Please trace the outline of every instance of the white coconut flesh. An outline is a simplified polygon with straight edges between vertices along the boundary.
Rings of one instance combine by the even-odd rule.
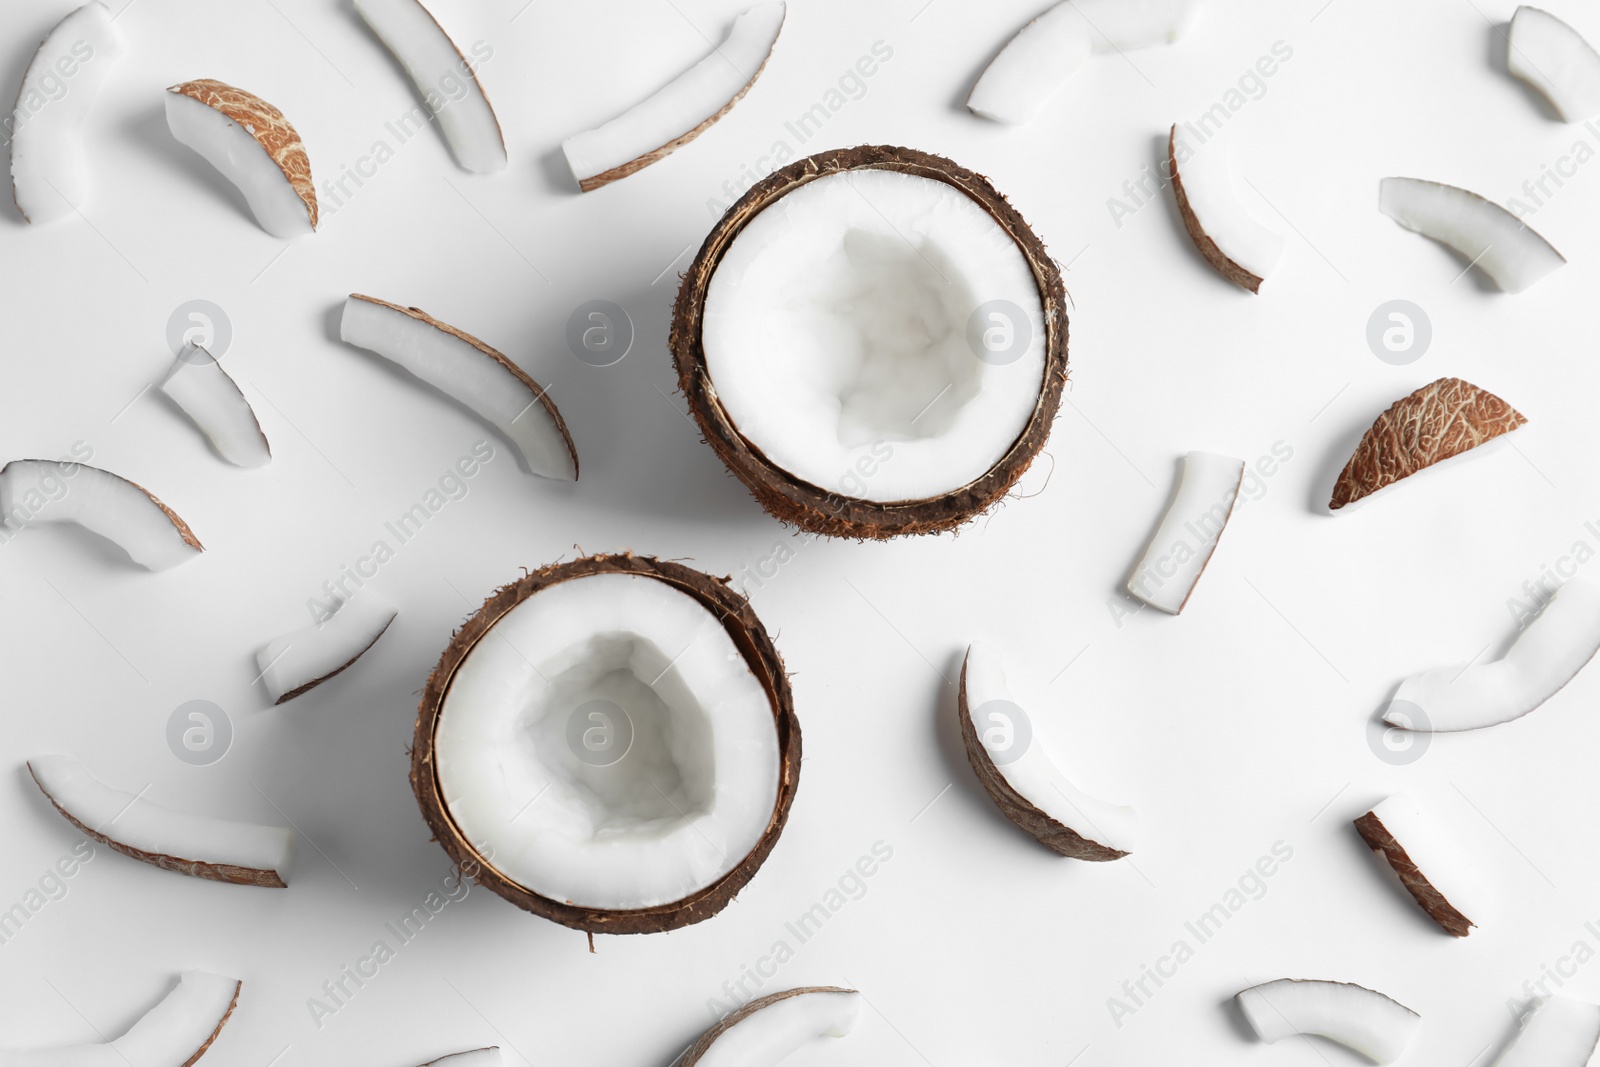
[[[777,1000],[748,1015],[724,1031],[695,1062],[694,1067],[772,1067],[811,1042],[824,1037],[838,1038],[847,1036],[858,1022],[862,996],[853,990],[812,990]]]
[[[1503,207],[1469,191],[1437,182],[1390,176],[1380,183],[1380,210],[1406,228],[1447,245],[1489,276],[1504,292],[1519,293],[1567,262],[1547,241]]]
[[[112,473],[86,465],[42,460],[15,460],[0,469],[0,519],[16,527],[33,523],[73,523],[120,545],[133,561],[154,572],[168,568],[200,555],[202,548],[187,542],[178,526],[146,490]]]
[[[1201,142],[1181,124],[1175,129],[1173,152],[1190,210],[1206,234],[1229,260],[1259,278],[1266,279],[1280,260],[1286,244],[1284,236],[1265,226],[1250,213],[1236,195],[1228,146],[1214,140]]]
[[[172,810],[151,802],[142,795],[113,788],[96,779],[77,758],[66,755],[44,755],[28,760],[30,771],[43,792],[72,819],[96,833],[141,852],[219,866],[232,866],[276,873],[287,884],[294,837],[288,828],[247,823]]]
[[[1014,241],[977,202],[944,181],[865,168],[817,179],[784,196],[755,217],[728,246],[708,287],[702,330],[706,367],[721,403],[743,437],[772,463],[803,482],[851,497],[883,502],[934,499],[979,479],[1006,455],[1031,420],[1043,383],[1046,341],[1042,302],[1035,276]]]
[[[1337,1042],[1383,1065],[1401,1057],[1420,1023],[1419,1015],[1385,995],[1361,986],[1333,981],[1281,979],[1244,990],[1237,995],[1239,1006],[1260,1040],[1270,1043],[1300,1035],[1313,1035]]]
[[[270,448],[252,407],[234,380],[202,346],[190,346],[174,363],[159,387],[193,421],[224,460],[240,467],[261,467],[271,462]]]
[[[1507,70],[1541,93],[1566,122],[1580,122],[1600,113],[1600,56],[1584,37],[1562,20],[1539,8],[1520,5],[1514,14],[1508,35]]]
[[[379,354],[468,408],[503,435],[515,447],[532,473],[569,482],[577,478],[577,461],[561,425],[545,405],[542,394],[491,355],[453,333],[379,302],[353,294],[347,299],[339,328],[343,341]]]
[[[1600,584],[1574,578],[1563,584],[1545,607],[1524,627],[1501,660],[1434,668],[1404,680],[1396,692],[1385,720],[1395,727],[1420,731],[1447,732],[1477,729],[1511,721],[1535,710],[1576,676],[1600,649]],[[1411,709],[1421,709],[1420,721]]]
[[[450,37],[419,0],[356,0],[355,7],[365,22],[404,69],[428,107],[438,104],[436,115],[444,137],[459,166],[470,173],[489,174],[505,169],[508,159],[503,134],[494,111],[475,73]],[[456,84],[464,84],[464,92],[456,99],[442,90]]]
[[[1463,853],[1428,810],[1412,795],[1402,792],[1389,797],[1373,808],[1372,812],[1396,841],[1429,884],[1454,908],[1475,925],[1479,925],[1486,908],[1486,896],[1482,881]]]
[[[300,691],[319,683],[357,660],[380,638],[397,616],[397,612],[386,603],[364,596],[343,603],[328,619],[275,638],[257,653],[257,664],[263,685],[277,704]]]
[[[498,1047],[487,1047],[444,1056],[427,1062],[421,1067],[500,1067],[503,1061],[502,1056]]]
[[[436,727],[434,763],[446,808],[460,830],[501,874],[545,898],[591,909],[626,910],[672,904],[714,884],[738,866],[762,839],[776,808],[780,776],[779,742],[770,698],[718,618],[690,595],[660,580],[639,575],[601,574],[564,581],[534,594],[509,611],[473,646],[450,682]]]
[[[776,0],[751,7],[736,18],[726,38],[707,56],[641,102],[597,128],[572,136],[561,145],[573,176],[580,184],[660,150],[717,119],[743,94],[767,61],[785,21],[786,4]]]
[[[1169,614],[1179,614],[1186,604],[1209,561],[1231,515],[1243,477],[1243,460],[1209,452],[1191,452],[1184,457],[1176,494],[1126,586],[1131,594],[1145,603]]]
[[[25,72],[12,117],[11,164],[14,200],[28,222],[45,223],[62,218],[88,202],[90,182],[83,141],[83,127],[101,89],[125,49],[108,9],[100,2],[90,2],[67,15],[47,34]]]
[[[1135,841],[1136,817],[1131,807],[1109,803],[1087,794],[1068,779],[1046,749],[1036,727],[1043,720],[1027,716],[1026,737],[1012,719],[1028,713],[1013,698],[1008,687],[1002,653],[993,645],[975,641],[967,651],[964,673],[967,711],[979,736],[1004,781],[1034,807],[1087,840],[1123,852],[1132,852]],[[1019,757],[1012,745],[1025,745]]]
[[[294,238],[315,232],[306,205],[278,163],[254,135],[225,113],[180,92],[169,90],[166,94],[166,121],[174,138],[200,155],[238,189],[259,225],[274,237]]]
[[[0,1067],[176,1067],[193,1062],[223,1024],[238,995],[241,983],[236,979],[194,970],[183,972],[176,987],[120,1037],[110,1042],[21,1050],[0,1050]]]
[[[1600,1040],[1600,1007],[1556,994],[1537,1005],[1523,1021],[1520,1029],[1513,1041],[1494,1062],[1494,1067],[1586,1067]]]

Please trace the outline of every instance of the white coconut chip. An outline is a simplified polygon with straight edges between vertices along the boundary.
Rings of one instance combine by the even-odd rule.
[[[223,1026],[235,1006],[242,983],[235,979],[190,969],[182,974],[176,987],[120,1037],[110,1042],[23,1050],[0,1050],[0,1067],[185,1067],[199,1059]]]
[[[1562,20],[1539,8],[1524,5],[1516,8],[1507,37],[1507,68],[1509,73],[1527,83],[1543,95],[1565,122],[1581,122],[1600,113],[1600,56],[1584,37]]]
[[[1128,592],[1148,605],[1176,616],[1183,610],[1207,565],[1230,518],[1242,482],[1244,465],[1241,459],[1206,452],[1191,452],[1185,457],[1175,496],[1127,584]]]
[[[1381,993],[1358,985],[1333,981],[1280,979],[1244,990],[1237,995],[1237,1002],[1259,1039],[1270,1044],[1289,1037],[1308,1035],[1323,1037],[1343,1045],[1381,1064],[1391,1063],[1404,1053],[1420,1023],[1420,1015]]]
[[[203,550],[187,525],[144,488],[112,473],[82,464],[29,459],[12,461],[0,470],[0,520],[14,528],[35,523],[72,523],[89,530],[120,546],[135,563],[156,572],[197,557]]]
[[[1523,1020],[1521,1028],[1512,1042],[1494,1062],[1494,1067],[1584,1067],[1589,1064],[1600,1038],[1600,1006],[1558,995],[1540,1002]]]
[[[1406,228],[1447,245],[1492,279],[1504,292],[1519,293],[1566,263],[1565,258],[1547,241],[1504,207],[1470,191],[1435,182],[1401,177],[1387,177],[1380,182],[1380,210]]]
[[[277,637],[256,654],[262,684],[277,705],[300,695],[346,669],[375,644],[397,616],[397,611],[365,594],[360,598],[343,603],[328,620]]]
[[[237,466],[250,468],[268,465],[271,460],[270,447],[252,407],[234,380],[202,346],[191,345],[177,359],[158,387],[191,418],[223,459]]]

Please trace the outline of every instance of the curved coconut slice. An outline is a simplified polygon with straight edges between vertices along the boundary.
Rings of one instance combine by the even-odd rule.
[[[31,223],[46,223],[64,217],[87,202],[90,186],[82,139],[84,122],[124,47],[108,9],[100,2],[89,2],[60,21],[44,39],[25,72],[12,114],[11,161],[14,200],[23,217]],[[70,88],[64,90],[62,78],[70,78]]]
[[[474,69],[432,14],[417,0],[356,0],[355,6],[365,22],[406,71],[426,106],[437,118],[445,138],[459,166],[470,173],[487,174],[505,169],[508,157],[500,124]],[[462,84],[465,90],[458,100],[441,96],[441,87]]]
[[[0,520],[14,528],[35,522],[77,524],[119,545],[135,562],[152,571],[163,570],[199,555],[204,549],[190,528],[177,514],[141,486],[105,470],[76,463],[25,459],[8,462],[0,471]]]
[[[1439,831],[1430,815],[1411,797],[1401,792],[1389,797],[1353,823],[1366,844],[1384,858],[1419,906],[1445,931],[1456,937],[1466,937],[1475,925],[1462,910],[1480,915],[1470,871],[1459,851]]]
[[[962,734],[969,761],[983,786],[1006,817],[1057,853],[1073,858],[1094,861],[1118,860],[1132,848],[1135,812],[1129,807],[1113,805],[1087,795],[1067,780],[1034,736],[1020,736],[1015,719],[1027,717],[1010,697],[999,651],[976,642],[970,646],[963,664],[958,705]],[[1023,745],[1019,756],[1014,746]]]
[[[500,1067],[503,1061],[499,1048],[492,1046],[444,1056],[425,1063],[420,1067]]]
[[[1526,424],[1527,419],[1499,397],[1463,380],[1443,377],[1398,400],[1385,411],[1366,432],[1336,482],[1328,508],[1336,510],[1364,498],[1419,471],[1466,452]]]
[[[330,618],[276,638],[257,653],[257,662],[265,688],[278,705],[293,699],[346,670],[380,639],[397,616],[397,612],[386,605],[363,598],[342,604]]]
[[[770,514],[819,534],[876,539],[955,528],[1002,499],[1044,446],[1065,382],[1067,354],[1065,295],[1058,270],[1034,232],[986,180],[943,158],[901,148],[869,147],[823,153],[780,170],[756,185],[728,211],[702,247],[678,291],[671,341],[681,386],[705,439]]]
[[[104,1044],[87,1044],[23,1050],[0,1050],[0,1067],[190,1067],[207,1052],[234,1011],[243,984],[239,980],[195,970],[183,972],[176,987],[120,1037]]]
[[[859,1018],[861,997],[857,991],[838,987],[801,987],[758,998],[722,1019],[694,1042],[678,1061],[678,1067],[772,1067],[816,1038],[848,1036]]]
[[[1565,582],[1535,619],[1525,625],[1504,657],[1492,662],[1434,668],[1402,681],[1391,704],[1395,708],[1413,706],[1423,711],[1422,722],[1391,709],[1385,720],[1397,728],[1428,732],[1452,732],[1476,729],[1508,722],[1532,712],[1572,680],[1600,649],[1600,585],[1579,578]]]
[[[169,871],[234,884],[281,888],[287,885],[293,840],[290,829],[245,823],[169,810],[134,794],[115,789],[99,782],[77,758],[63,755],[45,755],[28,761],[29,770],[42,792],[67,820],[91,837],[122,854]]]
[[[1600,1006],[1556,995],[1545,1000],[1526,1016],[1516,1037],[1495,1061],[1494,1067],[1586,1067],[1600,1041]]]
[[[1204,258],[1225,278],[1255,294],[1281,257],[1285,244],[1284,237],[1259,223],[1243,206],[1234,194],[1228,160],[1223,147],[1215,146],[1204,152],[1191,136],[1174,124],[1169,135],[1169,158],[1174,194],[1187,232]]]
[[[261,467],[271,462],[270,445],[250,404],[232,378],[202,346],[192,345],[183,355],[179,356],[159,386],[195,423],[223,459],[240,467]]]
[[[1023,27],[989,64],[970,93],[966,106],[975,114],[1001,123],[1020,124],[1031,120],[1046,101],[1095,53],[1132,50],[1175,41],[1187,30],[1199,5],[1197,0],[1062,0]]]
[[[246,91],[212,79],[201,79],[169,87],[166,99],[166,117],[172,136],[205,159],[239,189],[260,226],[275,237],[293,238],[314,232],[318,221],[318,208],[308,156],[294,127],[276,107]]]
[[[1228,522],[1242,482],[1245,462],[1235,458],[1207,452],[1191,452],[1185,456],[1176,494],[1126,586],[1130,593],[1145,603],[1169,614],[1179,614],[1187,603]]]
[[[589,933],[654,933],[702,921],[721,911],[763,864],[784,827],[800,774],[800,731],[781,657],[747,601],[721,581],[675,563],[628,555],[590,557],[541,569],[496,592],[454,637],[425,687],[413,743],[412,784],[426,821],[444,848],[476,881],[528,911]]]
[[[1511,22],[1508,36],[1507,71],[1539,91],[1566,122],[1580,122],[1600,112],[1600,54],[1571,26],[1542,9],[1525,5],[1518,7]]]
[[[646,99],[600,127],[572,136],[561,145],[572,173],[585,193],[644,169],[697,138],[731,110],[749,90],[764,69],[784,23],[787,6],[780,0],[753,5],[736,19],[726,39],[706,57]]]
[[[1503,207],[1475,193],[1440,183],[1404,177],[1387,177],[1380,182],[1380,210],[1406,228],[1449,246],[1490,277],[1504,292],[1519,293],[1567,262],[1551,244]]]
[[[1259,1039],[1268,1043],[1299,1035],[1318,1035],[1343,1045],[1383,1065],[1402,1055],[1420,1023],[1420,1015],[1381,993],[1358,985],[1333,981],[1280,979],[1241,991],[1236,997],[1240,1007]]]
[[[547,391],[507,357],[476,338],[420,311],[359,294],[350,294],[341,319],[341,339],[353,345],[375,352],[469,408],[506,437],[533,473],[559,480],[577,480],[579,459],[565,423]]]

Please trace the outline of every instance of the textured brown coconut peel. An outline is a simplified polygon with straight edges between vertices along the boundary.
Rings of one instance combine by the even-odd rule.
[[[316,230],[319,216],[317,202],[308,155],[295,128],[277,107],[249,92],[213,79],[200,79],[171,86],[168,91],[184,95],[221,113],[249,133],[274,161],[305,206],[311,227]]]
[[[1337,481],[1328,507],[1334,511],[1430,466],[1463,453],[1522,426],[1529,421],[1504,400],[1472,384],[1456,378],[1442,378],[1398,400],[1385,411],[1366,432]]]
[[[1172,186],[1182,221],[1189,236],[1205,260],[1226,279],[1254,294],[1258,294],[1263,278],[1250,272],[1227,256],[1204,229],[1191,207],[1176,157],[1175,146],[1176,124],[1169,133],[1168,158]]]
[[[790,989],[755,999],[723,1018],[700,1036],[679,1058],[676,1067],[694,1067],[725,1032],[756,1013],[778,1002],[798,996],[819,993],[836,993],[849,994],[857,991],[841,987],[817,986]]]
[[[1353,822],[1357,831],[1370,848],[1381,855],[1399,878],[1404,887],[1426,914],[1448,933],[1459,938],[1468,936],[1475,925],[1451,904],[1440,891],[1436,889],[1412,860],[1405,849],[1384,825],[1376,813],[1370,811]]]
[[[282,695],[274,702],[274,706],[281,705],[298,697],[338,675],[350,667],[369,651],[387,631],[394,621],[392,616],[366,645],[344,663],[328,673],[311,680]]]
[[[521,908],[571,928],[594,934],[656,933],[708,920],[727,906],[767,859],[785,826],[798,785],[802,736],[787,675],[775,644],[745,598],[722,580],[676,562],[626,554],[588,556],[568,563],[547,565],[496,591],[455,634],[425,685],[414,732],[410,781],[423,816],[435,838],[463,872],[479,884]],[[538,592],[562,582],[601,574],[629,574],[657,579],[690,596],[718,618],[770,699],[778,738],[780,773],[777,799],[767,827],[757,845],[737,866],[715,883],[679,901],[644,909],[618,910],[587,908],[541,896],[500,873],[472,844],[451,818],[438,780],[434,761],[435,735],[442,707],[455,673],[473,648],[507,612]]]
[[[191,1067],[205,1055],[215,1041],[237,1007],[239,997],[242,990],[242,981],[236,981],[234,995],[228,1007],[210,1035],[195,1053],[178,1067]]]
[[[819,153],[776,171],[751,187],[725,214],[709,234],[681,281],[669,340],[682,392],[705,440],[768,513],[783,522],[823,535],[860,539],[885,539],[908,534],[934,534],[955,528],[999,503],[1042,450],[1059,409],[1068,373],[1068,325],[1065,290],[1058,267],[1020,214],[984,177],[939,156],[898,146],[865,146]],[[880,169],[937,180],[961,190],[983,208],[1013,240],[1028,263],[1038,286],[1046,331],[1045,368],[1031,419],[1008,451],[987,473],[965,486],[930,500],[882,502],[847,497],[801,480],[775,464],[742,435],[721,403],[707,369],[701,333],[707,294],[716,269],[733,240],[762,211],[806,183],[831,175],[860,169]]]

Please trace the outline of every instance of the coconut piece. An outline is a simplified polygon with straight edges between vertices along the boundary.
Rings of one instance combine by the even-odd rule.
[[[1338,510],[1426,468],[1466,452],[1525,424],[1528,420],[1501,398],[1472,384],[1456,378],[1440,378],[1393,403],[1364,435],[1336,482],[1328,508]]]
[[[122,854],[170,871],[233,884],[286,888],[294,839],[289,828],[258,825],[170,810],[130,793],[103,784],[76,758],[64,755],[48,755],[32,758],[27,765],[37,785],[59,812],[82,832]]]
[[[232,378],[203,346],[191,345],[175,362],[158,387],[191,418],[223,459],[240,467],[261,467],[271,462],[270,446],[251,405]]]
[[[277,108],[253,94],[210,78],[170,86],[166,100],[166,118],[173,137],[199,154],[240,190],[260,226],[275,237],[293,238],[314,232],[318,221],[318,208],[308,155],[295,128]]]
[[[1600,56],[1581,34],[1557,17],[1539,8],[1524,5],[1518,7],[1511,21],[1507,42],[1507,68],[1509,73],[1530,85],[1544,96],[1565,122],[1580,122],[1600,113]]]
[[[1281,257],[1286,238],[1258,222],[1235,196],[1225,146],[1203,151],[1186,127],[1183,131],[1174,123],[1169,134],[1169,162],[1174,193],[1186,230],[1201,254],[1226,279],[1256,294]]]
[[[765,67],[785,21],[786,5],[782,0],[771,0],[746,9],[734,22],[727,37],[711,53],[649,97],[599,127],[571,136],[561,144],[568,165],[581,190],[587,193],[643,169],[696,139],[726,114],[744,97]]]
[[[349,295],[339,326],[343,341],[375,352],[467,407],[506,437],[532,473],[569,482],[578,478],[578,456],[565,423],[547,391],[507,357],[471,335],[435,319],[415,307],[405,307],[360,294]]]
[[[504,170],[508,160],[502,129],[473,66],[426,7],[417,0],[356,0],[355,7],[365,22],[406,71],[430,112],[438,119],[444,137],[459,166],[470,173],[487,174]],[[457,100],[441,94],[444,86],[462,83],[465,91]]]
[[[361,600],[342,603],[329,618],[275,638],[256,654],[261,680],[276,704],[282,704],[301,695],[344,671],[376,644],[397,616],[397,610],[364,596]]]
[[[968,758],[982,785],[1006,817],[1057,853],[1073,858],[1094,861],[1118,860],[1131,850],[1134,836],[1134,811],[1128,807],[1110,804],[1088,795],[1069,781],[1032,733],[1025,712],[1011,700],[1001,654],[991,646],[974,642],[969,648],[963,664],[958,705],[961,730]]]
[[[43,224],[64,217],[88,202],[90,183],[83,145],[83,127],[100,91],[125,48],[108,9],[100,2],[89,2],[66,16],[47,34],[26,69],[11,117],[11,167],[14,201],[26,221]]]
[[[1067,322],[1060,273],[1037,237],[988,181],[942,158],[903,148],[869,147],[823,153],[780,170],[752,187],[718,223],[682,280],[670,338],[682,390],[706,440],[764,508],[781,520],[824,535],[878,539],[954,528],[1001,500],[1041,450],[1059,406],[1067,362]]]
[[[1512,721],[1535,710],[1572,680],[1600,649],[1600,585],[1583,579],[1572,579],[1563,584],[1538,615],[1521,630],[1510,648],[1499,661],[1433,668],[1402,681],[1385,717],[1390,726],[1422,732],[1453,732],[1477,729]],[[1399,710],[1411,706],[1422,710],[1421,722]]]
[[[1492,279],[1504,291],[1517,294],[1566,263],[1565,259],[1552,245],[1504,207],[1468,190],[1435,182],[1403,177],[1386,177],[1380,182],[1380,210],[1404,227],[1449,246]]]
[[[195,970],[183,972],[176,987],[120,1037],[110,1042],[21,1050],[0,1050],[0,1067],[190,1067],[208,1051],[236,1007],[242,984],[239,980]]]
[[[1600,1006],[1555,994],[1536,1005],[1523,1019],[1520,1030],[1512,1042],[1495,1061],[1494,1067],[1586,1067],[1600,1041]]]
[[[117,544],[138,564],[152,571],[163,570],[192,558],[205,550],[188,525],[173,511],[143,487],[108,471],[82,464],[33,459],[13,460],[0,469],[0,521],[15,528],[36,522],[77,524]]]
[[[414,738],[411,780],[426,822],[453,860],[486,887],[528,911],[590,933],[654,933],[702,921],[724,908],[767,859],[785,824],[800,775],[800,730],[781,657],[747,601],[725,583],[680,564],[629,555],[588,557],[538,570],[493,594],[452,640],[424,689]]]
[[[1243,480],[1244,462],[1239,459],[1209,452],[1190,452],[1185,456],[1175,496],[1127,584],[1128,592],[1145,603],[1173,615],[1181,613],[1206,567],[1229,520]]]
[[[492,1046],[443,1056],[426,1063],[420,1067],[499,1067],[503,1062],[499,1047]]]
[[[772,1067],[818,1037],[846,1037],[853,1029],[860,1014],[861,995],[854,990],[837,987],[801,987],[760,997],[729,1014],[699,1037],[678,1060],[678,1067]]]
[[[1355,828],[1369,847],[1382,856],[1420,907],[1445,931],[1455,937],[1467,937],[1475,924],[1463,911],[1480,914],[1469,870],[1460,852],[1441,834],[1430,815],[1411,796],[1397,792],[1354,821]]]
[[[1241,991],[1235,999],[1259,1039],[1268,1043],[1299,1035],[1315,1035],[1337,1042],[1383,1065],[1401,1057],[1420,1023],[1420,1015],[1383,994],[1355,984],[1320,980],[1279,979]]]

